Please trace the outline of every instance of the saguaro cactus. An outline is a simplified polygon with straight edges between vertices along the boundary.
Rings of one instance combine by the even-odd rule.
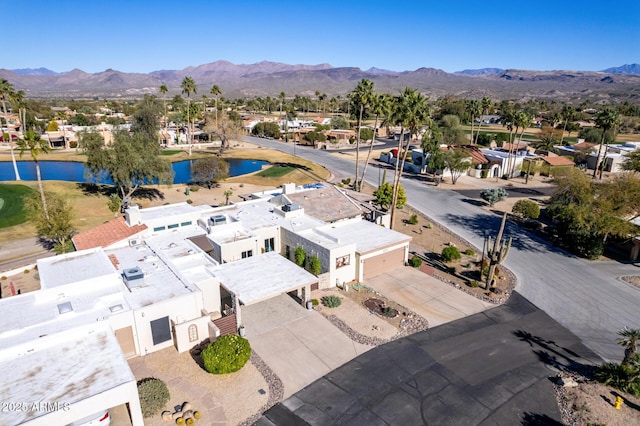
[[[496,266],[502,263],[506,258],[510,249],[512,240],[511,236],[507,241],[502,239],[506,221],[507,213],[505,212],[503,216],[499,231],[495,240],[492,240],[491,236],[487,236],[486,247],[487,245],[487,256],[489,260],[489,268],[485,288],[488,290],[495,285],[495,272]],[[491,246],[493,241],[493,247]]]

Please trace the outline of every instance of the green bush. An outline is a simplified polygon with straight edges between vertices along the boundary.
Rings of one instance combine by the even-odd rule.
[[[466,255],[471,256],[475,255],[475,251],[472,249],[466,249],[464,253]]]
[[[488,203],[492,208],[495,203],[502,201],[508,197],[507,191],[502,188],[490,188],[492,189],[487,189],[480,192],[480,197]]]
[[[314,306],[318,306],[319,304],[319,300],[314,298],[315,299],[311,299],[312,305]]]
[[[479,287],[479,283],[476,281],[474,280],[470,282],[470,286],[473,288],[477,288]]]
[[[316,276],[320,274],[321,270],[321,263],[320,259],[316,256],[310,256],[308,260],[308,269],[312,274],[317,275]]]
[[[422,264],[422,259],[417,256],[412,256],[414,257],[410,258],[408,262],[411,267],[417,268],[421,266]]]
[[[250,358],[251,352],[251,348],[248,340],[237,335],[226,335],[220,337],[202,351],[202,357],[205,370],[210,373],[215,374],[224,374],[236,372],[242,368]]]
[[[417,224],[418,222],[418,216],[416,214],[412,214],[408,222],[413,225]]]
[[[330,296],[326,296],[322,297],[322,304],[327,307],[330,308],[335,308],[340,306],[341,304],[341,299],[339,296],[333,295],[328,295]]]
[[[155,378],[147,378],[139,380],[137,384],[138,390],[142,413],[145,418],[153,416],[159,413],[170,400],[170,394],[166,385],[162,380]]]
[[[516,202],[512,208],[512,213],[519,218],[523,220],[530,219],[537,219],[540,215],[540,209],[539,205],[535,202],[531,200],[525,199],[521,199]]]
[[[486,179],[488,176],[489,171],[487,170],[482,170],[481,173],[481,178]]]
[[[306,253],[304,249],[304,248],[300,247],[296,247],[295,251],[294,252],[294,256],[295,262],[298,266],[303,267],[305,263],[306,257]]]
[[[620,390],[631,394],[635,396],[640,396],[640,379],[638,369],[638,365],[625,365],[613,363],[605,363],[597,369],[595,376],[596,380]]]
[[[446,263],[461,259],[461,254],[456,246],[448,246],[443,249],[441,255],[443,259]]]

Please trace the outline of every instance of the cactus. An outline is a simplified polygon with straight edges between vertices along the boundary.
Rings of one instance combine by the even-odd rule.
[[[491,236],[487,236],[486,244],[487,250],[487,256],[489,260],[489,270],[487,277],[485,288],[487,291],[495,285],[495,279],[494,277],[497,265],[501,264],[506,258],[510,249],[512,241],[511,237],[506,241],[502,239],[506,221],[507,213],[505,212],[503,216],[498,234],[495,240],[492,240]],[[493,247],[491,246],[493,241]]]

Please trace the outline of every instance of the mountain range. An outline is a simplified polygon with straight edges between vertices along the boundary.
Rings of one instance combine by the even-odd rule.
[[[433,99],[449,95],[470,98],[487,96],[493,99],[516,99],[523,101],[534,98],[562,101],[640,102],[640,64],[633,64],[610,68],[599,72],[558,70],[542,71],[488,68],[449,73],[435,68],[420,68],[416,70],[400,72],[374,68],[365,71],[354,67],[333,67],[329,64],[307,65],[300,64],[294,65],[265,61],[253,64],[235,64],[222,60],[211,63],[188,67],[181,70],[161,70],[148,73],[128,73],[110,69],[96,73],[87,73],[78,69],[58,74],[45,68],[8,70],[0,68],[0,77],[8,80],[16,90],[24,90],[29,98],[137,98],[149,93],[159,95],[159,87],[164,84],[169,88],[168,96],[181,93],[180,84],[185,76],[193,78],[198,88],[197,96],[209,96],[210,89],[214,84],[220,87],[225,98],[277,96],[282,92],[289,96],[313,96],[317,90],[332,96],[344,96],[355,87],[359,80],[367,78],[373,81],[377,92],[397,93],[406,87],[416,88]]]

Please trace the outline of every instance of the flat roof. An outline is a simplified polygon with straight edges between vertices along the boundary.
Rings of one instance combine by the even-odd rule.
[[[411,237],[393,230],[388,229],[368,221],[356,219],[346,221],[338,222],[318,228],[315,231],[319,232],[340,243],[340,245],[355,244],[357,253],[363,254],[396,244],[406,243],[410,241]]]
[[[101,249],[97,248],[63,254],[52,257],[38,259],[37,264],[40,278],[41,288],[54,288],[71,283],[89,280],[94,280],[97,278],[112,275],[115,271],[114,267]]]
[[[123,356],[119,345],[107,322],[93,323],[87,326],[79,327],[6,349],[0,351],[0,369],[2,376],[0,383],[0,393],[6,403],[59,403],[62,410],[63,404],[72,404],[136,380]],[[0,424],[20,424],[48,414],[47,407],[38,406],[15,410],[0,410]]]
[[[275,252],[271,252],[220,265],[214,273],[224,287],[237,295],[242,304],[249,305],[316,282],[318,278]]]

